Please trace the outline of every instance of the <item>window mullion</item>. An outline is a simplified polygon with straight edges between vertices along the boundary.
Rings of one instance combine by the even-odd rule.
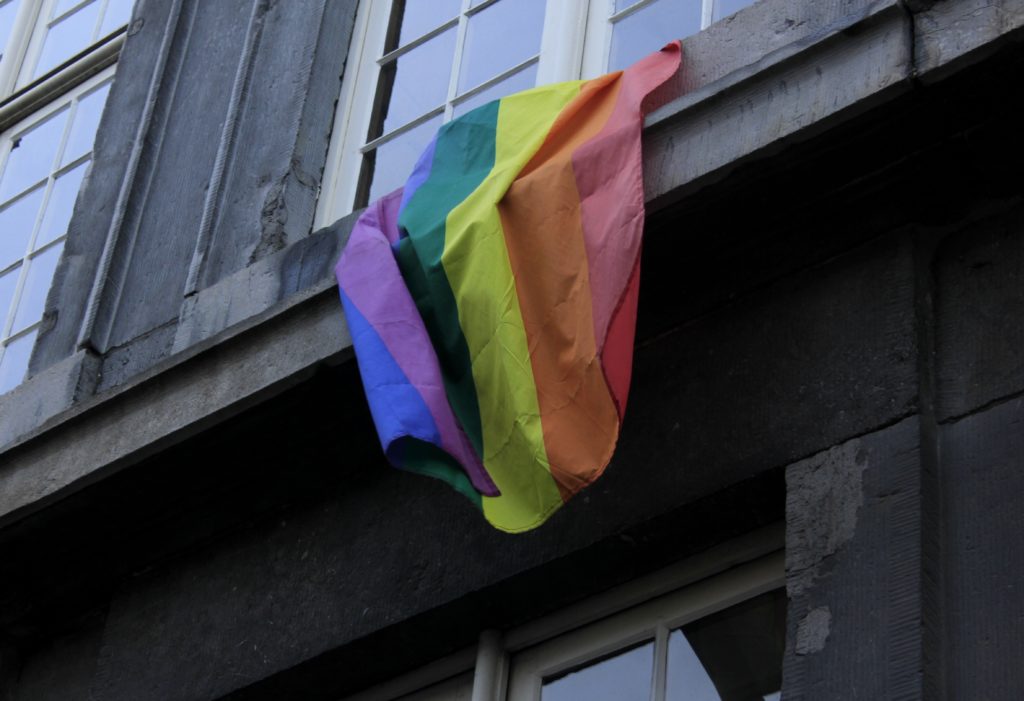
[[[503,638],[500,631],[489,629],[481,632],[479,637],[472,689],[471,701],[504,701],[507,682],[508,654],[504,647]]]
[[[0,332],[0,338],[4,339],[5,343],[10,341],[10,337],[12,333],[15,318],[20,305],[21,297],[26,280],[28,269],[31,263],[28,257],[21,259],[21,264],[18,270],[18,279],[13,290],[7,318]]]
[[[377,61],[378,65],[383,67],[422,45],[453,27],[458,23],[458,17],[448,21],[403,45],[381,56]]]
[[[538,69],[537,85],[579,78],[583,59],[589,15],[594,6],[602,2],[607,3],[611,0],[548,0],[546,7]]]
[[[110,0],[99,0],[99,5],[90,40],[90,45],[100,38],[100,33]]]
[[[0,64],[0,100],[8,95],[13,91],[23,63],[25,56],[34,36],[33,30],[38,19],[40,7],[46,0],[25,0],[20,6],[10,34],[9,41]]]
[[[714,0],[702,0],[702,6],[701,29],[705,29],[711,24],[713,20]]]
[[[609,0],[610,10],[610,21],[613,23],[620,21],[655,4],[659,0],[639,0],[616,12],[611,5],[611,0]],[[703,11],[703,4],[708,0],[700,0],[702,4],[702,13]]]
[[[358,151],[364,155],[370,152],[428,121],[444,111],[444,107],[435,107],[403,125],[383,134],[380,136],[366,142]]]
[[[613,27],[612,22],[613,9],[612,0],[590,0],[590,10],[586,17],[584,35],[582,39],[581,62],[579,77],[586,78],[592,78],[605,72],[607,68]],[[605,5],[602,12],[599,7],[599,3]]]
[[[30,33],[30,37],[28,41],[18,69],[15,73],[15,77],[12,89],[31,82],[32,73],[40,57],[48,31],[49,18],[53,13],[53,8],[56,0],[38,0],[38,11],[31,26],[27,28]]]
[[[668,655],[668,645],[669,631],[665,623],[661,622],[657,626],[655,632],[655,639],[654,660],[651,701],[666,701]]]
[[[454,111],[453,100],[457,94],[459,77],[461,69],[466,34],[468,30],[469,14],[471,0],[462,0],[462,8],[460,12],[455,48],[447,96],[445,105],[444,122],[450,121]]]
[[[473,87],[456,96],[452,101],[454,105],[459,105],[491,87],[529,67],[539,61],[539,55],[535,55],[530,57]]]

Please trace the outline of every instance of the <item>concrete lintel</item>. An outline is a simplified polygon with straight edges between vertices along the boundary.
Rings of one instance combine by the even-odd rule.
[[[922,82],[933,82],[941,79],[969,64],[979,60],[1008,42],[1024,40],[1024,0],[947,0],[935,4],[928,10],[915,15],[915,50],[917,75]]]
[[[645,194],[651,211],[677,200],[706,183],[725,176],[733,167],[769,147],[779,147],[794,139],[804,139],[912,88],[913,62],[910,18],[904,8],[896,1],[861,5],[854,14],[837,15],[838,7],[824,2],[817,13],[798,24],[773,3],[760,3],[748,9],[780,15],[775,18],[741,12],[719,29],[719,44],[741,41],[740,37],[772,35],[771,26],[789,27],[796,36],[746,65],[725,64],[719,71],[730,71],[710,83],[691,85],[691,91],[648,116],[644,137]],[[714,61],[714,51],[694,61]],[[684,46],[685,57],[694,53],[688,41]]]
[[[240,328],[230,329],[156,367],[133,382],[89,400],[54,420],[54,425],[7,451],[0,462],[0,525],[93,482],[170,444],[190,436],[297,382],[321,362],[339,360],[352,343],[335,294],[328,292],[289,306],[284,313],[259,315]]]
[[[180,314],[172,351],[177,353],[261,314],[286,300],[289,305],[299,304],[305,299],[322,293],[334,286],[333,269],[358,214],[352,213],[331,226],[316,232],[289,247],[261,259],[186,299]]]

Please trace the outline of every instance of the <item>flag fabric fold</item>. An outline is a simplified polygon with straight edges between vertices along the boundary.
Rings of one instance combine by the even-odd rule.
[[[370,409],[385,453],[394,466],[443,479],[472,500],[496,528],[516,533],[537,527],[566,500],[600,476],[610,460],[618,438],[630,381],[644,210],[640,141],[646,98],[678,71],[681,50],[677,41],[625,70],[594,79],[539,87],[494,101],[444,125],[418,161],[404,188],[372,204],[357,222],[335,270]]]

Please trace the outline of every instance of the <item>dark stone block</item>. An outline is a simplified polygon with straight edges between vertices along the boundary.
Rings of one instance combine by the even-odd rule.
[[[157,99],[156,109],[137,177],[132,184],[132,193],[113,268],[114,282],[106,285],[100,325],[109,328],[106,344],[120,346],[138,336],[177,317],[185,294],[185,283],[199,232],[226,113],[230,107],[231,89],[243,49],[252,0],[227,0],[215,3],[185,2]]]
[[[253,69],[233,139],[233,146],[218,207],[216,225],[203,276],[204,286],[210,285],[271,252],[292,245],[310,233],[333,122],[333,114],[355,14],[355,2],[302,2],[301,13],[293,2],[271,3],[261,21],[263,26],[253,61]]]
[[[948,641],[945,664],[949,698],[987,700],[1018,699],[1024,686],[1024,667],[1018,663],[1019,652],[1024,649],[1024,597],[1021,590],[1024,579],[1024,511],[1021,507],[1024,483],[1024,400],[1016,399],[941,427],[941,444],[945,530],[944,544],[946,569],[945,627]]]
[[[125,177],[138,128],[147,103],[151,77],[159,59],[162,39],[173,2],[138,2],[133,15],[140,28],[128,37],[120,56],[118,74],[109,94],[94,146],[90,173],[77,200],[63,256],[50,291],[47,308],[59,310],[55,326],[40,335],[34,350],[31,368],[32,374],[69,356],[74,352],[88,297],[92,288],[122,183]]]
[[[737,299],[725,307],[640,345],[636,353],[634,382],[620,448],[613,465],[635,465],[659,485],[651,491],[656,500],[677,501],[714,490],[770,466],[779,466],[915,412],[917,391],[912,252],[909,243],[895,240],[872,244],[819,267],[813,267]],[[615,468],[606,477],[609,487],[618,487]]]
[[[886,429],[844,443],[787,467],[787,588],[790,599],[784,669],[785,699],[923,699],[921,595],[921,526],[919,421],[912,417]]]
[[[170,354],[175,334],[175,324],[168,323],[139,336],[123,346],[112,349],[103,356],[95,391],[99,392],[122,384],[140,372],[149,368]]]
[[[1024,210],[1018,210],[971,224],[939,249],[935,264],[935,274],[937,289],[936,324],[938,412],[940,420],[963,415],[996,400],[1024,391],[1024,291]]]

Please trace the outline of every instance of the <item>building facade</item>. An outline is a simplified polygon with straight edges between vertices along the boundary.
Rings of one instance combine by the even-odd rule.
[[[520,1],[405,3],[378,0],[137,0],[131,14],[116,0],[0,2],[0,251],[31,220],[0,272],[15,283],[4,300],[0,363],[26,359],[0,393],[0,700],[63,699],[1018,699],[1023,688],[1024,434],[1024,151],[1018,95],[1024,75],[1024,2],[1017,0]],[[465,499],[439,482],[389,469],[371,427],[332,273],[361,204],[386,190],[436,125],[505,90],[613,69],[674,36],[684,36],[678,96],[648,116],[643,136],[647,217],[633,386],[619,448],[606,474],[537,530],[516,537],[493,531]],[[46,44],[71,17],[89,11],[90,32],[63,55]]]

